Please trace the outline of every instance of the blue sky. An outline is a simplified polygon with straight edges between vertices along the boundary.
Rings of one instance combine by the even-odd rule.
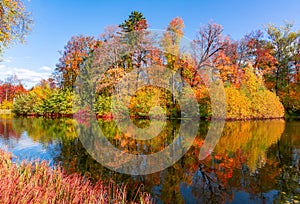
[[[27,88],[32,86],[43,78],[49,77],[53,70],[60,56],[58,51],[63,49],[64,46],[71,37],[78,34],[98,36],[104,29],[107,25],[118,25],[126,19],[132,10],[136,10],[142,12],[147,19],[151,29],[165,29],[171,19],[178,16],[182,17],[185,23],[185,36],[189,38],[194,38],[196,32],[200,26],[212,20],[224,27],[224,34],[228,34],[234,39],[239,39],[245,34],[257,29],[263,29],[262,25],[270,23],[277,25],[281,25],[287,20],[294,23],[295,30],[300,29],[300,0],[236,0],[230,1],[220,0],[216,1],[202,0],[188,0],[184,1],[168,0],[122,0],[118,1],[84,0],[32,0],[28,1],[24,0],[27,6],[27,10],[31,12],[34,21],[34,25],[32,31],[26,39],[26,44],[17,44],[6,50],[4,54],[4,61],[0,62],[0,79],[4,79],[9,75],[15,73],[25,83]]]

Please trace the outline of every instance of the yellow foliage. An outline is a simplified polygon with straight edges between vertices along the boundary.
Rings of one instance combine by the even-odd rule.
[[[0,109],[9,110],[11,110],[13,107],[13,102],[8,101],[4,100],[0,105]]]
[[[171,93],[167,92],[162,89],[158,87],[151,86],[147,86],[140,89],[138,90],[135,96],[136,97],[132,97],[130,103],[130,108],[129,106],[132,115],[145,116],[146,116],[152,107],[158,106],[162,108],[162,109],[166,111],[168,106],[169,107],[170,107],[172,102],[171,97]]]
[[[225,89],[227,101],[227,118],[232,119],[248,119],[255,118],[259,119],[276,118],[280,118],[284,117],[284,108],[276,94],[268,90],[264,89],[255,91],[250,94],[246,94],[244,90],[233,87],[227,87]]]
[[[263,81],[262,77],[260,73],[253,73],[256,71],[250,66],[248,67],[246,67],[245,70],[242,80],[242,85],[251,93],[257,92],[262,86],[263,88]]]
[[[0,54],[1,52],[3,47],[6,47],[15,42],[19,41],[23,42],[24,38],[24,37],[28,32],[30,30],[29,26],[32,24],[32,20],[30,19],[30,15],[31,14],[26,11],[25,6],[23,2],[19,0],[1,0],[0,3]]]
[[[284,108],[282,104],[276,94],[268,90],[263,86],[263,82],[262,77],[258,74],[256,75],[251,67],[246,67],[244,75],[242,81],[242,88],[238,88],[231,86],[225,88],[226,96],[227,109],[227,113],[226,117],[229,119],[255,119],[280,118],[284,117]]]
[[[215,149],[215,154],[224,158],[231,153],[235,153],[239,151],[246,156],[247,160],[246,162],[248,166],[252,172],[257,168],[263,166],[266,161],[266,150],[280,138],[284,130],[285,126],[284,120],[280,120],[272,121],[268,120],[266,121],[259,121],[227,122],[225,125],[222,136],[219,141]]]
[[[268,90],[261,90],[259,91],[251,94],[252,102],[251,108],[253,113],[252,117],[255,118],[279,118],[284,117],[284,108],[282,104],[276,94]]]
[[[251,108],[251,103],[249,99],[244,92],[234,87],[229,87],[225,88],[227,107],[227,112],[226,117],[230,119],[246,119],[251,117],[251,111],[250,106]]]

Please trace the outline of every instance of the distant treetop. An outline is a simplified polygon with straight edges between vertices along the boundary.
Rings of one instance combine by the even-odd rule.
[[[118,26],[125,32],[130,32],[134,31],[147,29],[148,27],[146,19],[142,13],[137,11],[133,11],[129,16],[127,20],[126,20],[121,24]]]

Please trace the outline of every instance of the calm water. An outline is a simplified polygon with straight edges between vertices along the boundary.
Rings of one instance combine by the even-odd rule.
[[[61,165],[68,173],[79,172],[95,179],[113,180],[118,183],[126,183],[128,187],[133,192],[140,187],[145,191],[150,192],[158,203],[277,203],[296,202],[300,200],[300,177],[299,173],[300,141],[300,122],[268,121],[236,122],[230,122],[226,123],[222,136],[211,155],[200,162],[198,158],[200,148],[204,140],[210,124],[206,122],[201,122],[198,134],[190,150],[177,163],[163,171],[145,176],[132,176],[113,172],[96,162],[86,151],[83,147],[75,132],[74,121],[70,119],[16,118],[0,118],[0,147],[14,153],[16,162],[24,159],[31,160],[41,159],[46,160],[52,165]],[[133,153],[137,152],[145,154],[150,154],[161,150],[171,143],[180,126],[180,121],[168,121],[160,135],[149,143],[145,142],[142,145],[123,135],[116,127],[115,122],[105,121],[99,121],[102,130],[107,135],[110,142],[120,149],[126,149]],[[149,121],[139,120],[134,123],[141,127],[149,126]],[[132,192],[128,197],[134,196]]]

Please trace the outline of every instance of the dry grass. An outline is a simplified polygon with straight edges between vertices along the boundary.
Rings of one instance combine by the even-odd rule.
[[[126,198],[126,186],[121,187],[114,185],[105,185],[100,181],[94,184],[91,183],[88,179],[77,174],[67,175],[58,166],[54,169],[50,168],[45,162],[37,163],[22,163],[21,165],[17,165],[11,161],[11,154],[5,152],[0,149],[0,203],[4,204],[8,203],[12,204],[17,203],[36,203],[40,204],[45,203],[151,203],[152,201],[150,195],[146,193],[137,192],[138,195],[135,201],[128,201]]]

